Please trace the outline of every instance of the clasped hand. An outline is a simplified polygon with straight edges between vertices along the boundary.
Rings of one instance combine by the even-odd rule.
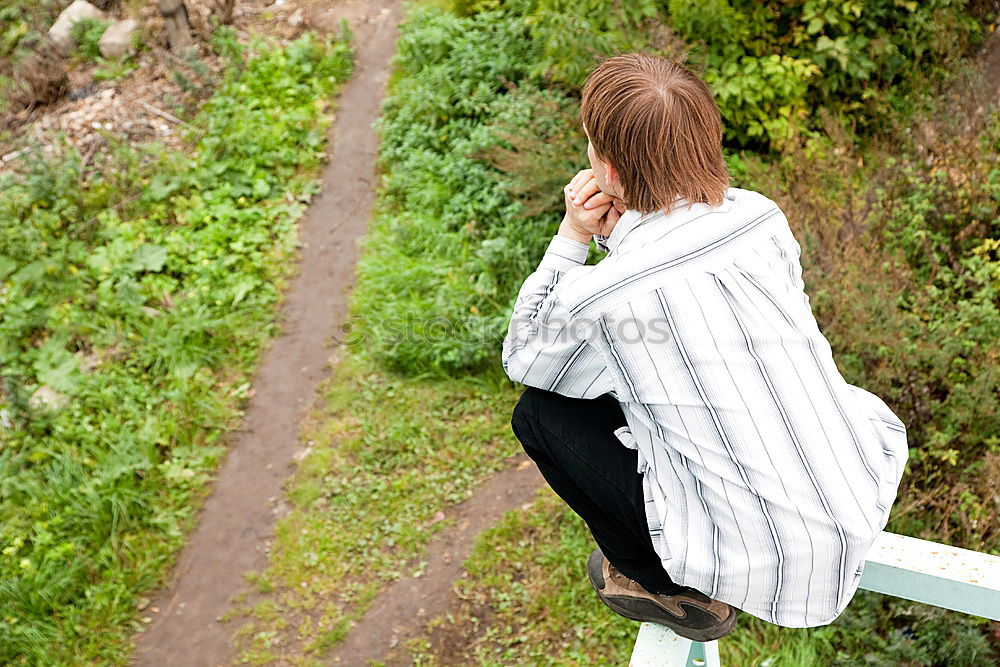
[[[593,235],[609,236],[624,210],[621,201],[600,190],[592,169],[583,169],[563,188],[566,207],[566,214],[559,229],[559,234],[585,244],[589,243]]]

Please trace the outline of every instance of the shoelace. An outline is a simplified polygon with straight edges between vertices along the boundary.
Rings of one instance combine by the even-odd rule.
[[[609,562],[608,567],[609,578],[616,583],[615,584],[627,589],[638,590],[644,590],[639,583],[631,579],[618,570],[614,565]]]

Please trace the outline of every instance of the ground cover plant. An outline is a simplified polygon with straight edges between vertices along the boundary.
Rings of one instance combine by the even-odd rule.
[[[0,176],[0,555],[0,662],[7,664],[107,663],[124,659],[130,634],[142,624],[135,618],[138,595],[156,585],[182,537],[249,389],[248,377],[262,344],[275,332],[274,307],[296,246],[295,223],[313,192],[330,114],[326,99],[351,72],[351,51],[345,35],[329,42],[307,35],[283,47],[260,42],[239,46],[232,31],[220,30],[214,47],[230,60],[219,86],[197,114],[185,119],[188,147],[177,154],[155,145],[131,147],[113,142],[108,152],[85,158],[58,142],[51,151],[34,150]]]
[[[109,21],[90,18],[84,18],[71,25],[70,34],[78,47],[77,55],[82,59],[96,61],[101,57],[99,45],[100,40],[110,23]]]

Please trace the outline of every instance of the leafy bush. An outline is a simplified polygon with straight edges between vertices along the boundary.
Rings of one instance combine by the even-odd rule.
[[[897,0],[785,0],[781,2],[753,2],[749,0],[710,0],[694,3],[678,0],[646,0],[624,3],[557,0],[516,0],[512,2],[452,1],[452,6],[460,16],[501,13],[520,18],[529,36],[538,46],[530,74],[577,89],[598,60],[618,52],[644,50],[687,59],[713,89],[726,123],[726,138],[731,146],[764,149],[781,146],[821,127],[811,110],[823,106],[864,127],[876,127],[906,108],[906,97],[915,83],[942,72],[943,68],[980,41],[984,32],[978,22],[966,12],[966,0],[932,0],[920,3]]]
[[[73,150],[29,156],[17,172],[0,174],[0,416],[5,424],[0,436],[0,661],[6,664],[50,664],[63,661],[111,662],[126,649],[136,594],[155,585],[191,514],[191,505],[222,451],[220,441],[248,393],[247,374],[262,344],[274,331],[273,308],[295,244],[294,225],[315,188],[313,176],[322,159],[327,116],[320,103],[351,71],[350,49],[342,42],[325,44],[307,35],[283,48],[263,47],[244,64],[234,61],[218,91],[191,122],[190,152],[170,155],[160,147],[117,148],[98,169],[86,170]]]
[[[760,148],[789,142],[798,132],[819,129],[810,111],[821,106],[843,115],[862,126],[871,125],[892,111],[892,104],[907,95],[926,69],[953,60],[965,52],[983,33],[977,22],[964,12],[964,0],[934,0],[926,2],[835,0],[794,0],[783,2],[751,2],[747,0],[712,0],[697,4],[676,0],[667,2],[670,26],[693,47],[691,60],[715,91],[727,126],[727,139],[736,145]]]
[[[575,90],[597,55],[642,45],[680,50],[656,22],[656,3],[634,3],[621,12],[605,2],[583,8],[556,0],[518,0],[506,3],[482,2],[455,3],[457,12],[417,7],[402,30],[396,79],[382,119],[383,208],[388,212],[373,232],[372,251],[362,266],[362,276],[371,276],[372,299],[362,286],[358,311],[371,320],[366,329],[372,352],[394,367],[411,372],[460,372],[484,367],[494,358],[509,302],[525,267],[531,266],[559,208],[558,190],[551,190],[584,164],[576,115]],[[689,35],[713,36],[699,57],[729,122],[729,136],[738,143],[790,136],[806,121],[820,128],[820,113],[810,119],[808,111],[817,98],[814,86],[834,92],[842,85],[823,81],[819,67],[808,59],[767,52],[791,44],[790,29],[767,21],[791,21],[793,9],[753,9],[757,4],[717,1],[697,10],[687,3],[669,3],[673,28]],[[714,69],[703,59],[733,56],[726,44],[735,44],[746,54]],[[566,35],[577,35],[582,48],[572,48]],[[945,0],[934,11],[958,11]],[[895,9],[919,17],[922,11],[900,6]],[[422,328],[433,319],[436,335]],[[877,3],[881,16],[890,10]]]
[[[20,59],[45,40],[45,33],[59,13],[64,9],[65,3],[61,0],[0,0],[0,74],[9,74],[16,60]]]
[[[603,0],[530,0],[508,5],[513,12],[520,12],[531,36],[541,47],[531,74],[573,86],[579,86],[600,60],[618,52],[647,50],[652,46],[666,55],[678,56],[682,46],[660,20],[660,3],[656,0],[635,0],[623,3],[607,2]]]
[[[977,549],[1000,550],[1000,526],[996,504],[991,502],[990,462],[1000,456],[1000,411],[996,400],[1000,374],[995,344],[1000,338],[1000,174],[1000,113],[995,112],[977,127],[959,110],[951,109],[951,118],[963,120],[950,130],[942,117],[922,126],[935,129],[936,136],[921,139],[918,145],[885,160],[876,176],[866,235],[881,246],[883,269],[874,273],[894,291],[868,319],[861,319],[855,311],[839,314],[820,312],[831,320],[845,362],[862,381],[874,386],[904,416],[913,445],[906,493],[920,499],[921,514],[906,519],[910,530]],[[863,333],[864,321],[880,321],[878,332]],[[858,282],[872,284],[871,276]]]

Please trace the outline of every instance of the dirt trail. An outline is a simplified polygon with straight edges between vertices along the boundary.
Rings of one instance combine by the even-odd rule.
[[[348,18],[355,33],[356,71],[339,96],[337,117],[331,132],[332,152],[322,180],[322,188],[305,215],[299,231],[303,244],[298,275],[291,284],[282,309],[283,333],[267,351],[254,382],[255,393],[248,406],[244,426],[234,442],[170,581],[148,607],[161,610],[151,625],[136,640],[135,664],[162,667],[173,665],[188,667],[227,664],[230,658],[230,628],[216,620],[227,611],[229,599],[244,588],[243,573],[264,567],[267,559],[260,549],[271,533],[275,517],[269,500],[279,495],[297,447],[301,412],[311,403],[318,383],[328,374],[329,336],[345,313],[357,255],[356,240],[364,234],[371,213],[377,139],[370,125],[378,115],[396,39],[401,10],[399,0],[377,0],[370,2],[313,2],[327,8],[314,24],[335,28],[341,17]]]
[[[351,629],[344,642],[335,649],[327,659],[333,662],[348,665],[367,665],[373,660],[385,660],[393,648],[422,629],[427,621],[447,611],[454,600],[452,584],[462,576],[464,562],[470,554],[475,536],[491,527],[508,511],[532,500],[543,481],[536,466],[523,454],[518,465],[493,475],[470,499],[449,510],[448,515],[456,519],[456,524],[428,543],[427,565],[422,576],[403,579],[382,590],[374,600],[370,609]],[[397,664],[391,659],[388,664]]]

